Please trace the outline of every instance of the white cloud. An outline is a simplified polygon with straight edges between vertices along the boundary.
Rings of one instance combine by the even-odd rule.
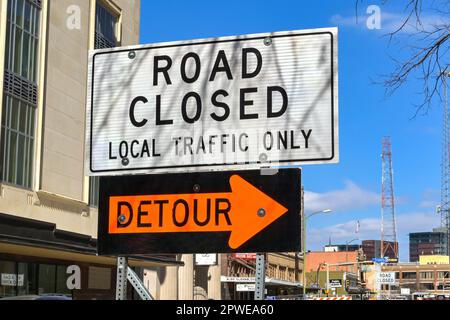
[[[419,25],[413,16],[400,32],[408,34],[415,33],[420,29],[424,29],[427,30],[436,25],[441,25],[445,22],[443,17],[438,15],[422,13]],[[386,33],[390,33],[398,30],[402,26],[408,15],[384,11],[381,7],[381,28],[379,31]],[[373,31],[367,28],[366,24],[367,18],[371,15],[365,14],[361,14],[358,19],[354,16],[343,16],[339,14],[331,16],[330,22],[338,26],[358,28],[364,30]]]
[[[359,230],[356,234],[356,225],[358,220],[352,220],[330,226],[323,228],[310,229],[307,235],[307,247],[313,250],[321,250],[324,245],[328,243],[330,236],[333,244],[343,244],[356,238],[360,240],[374,240],[381,239],[381,219],[369,218],[359,220],[360,224]],[[409,233],[418,232],[423,232],[432,231],[432,229],[439,226],[440,222],[440,216],[431,212],[413,212],[411,213],[397,215],[396,221],[397,229],[397,239],[399,243],[400,251],[402,260],[408,260],[409,245]]]
[[[305,191],[305,212],[309,213],[319,211],[326,209],[330,209],[334,211],[345,211],[366,208],[373,205],[379,205],[380,201],[380,195],[374,192],[367,190],[365,190],[351,181],[346,181],[344,189],[331,191],[323,193],[318,193],[307,191]]]
[[[435,210],[437,205],[439,205],[440,201],[440,191],[436,189],[432,189],[431,188],[427,189],[423,192],[421,201],[418,205],[422,208],[431,209]]]

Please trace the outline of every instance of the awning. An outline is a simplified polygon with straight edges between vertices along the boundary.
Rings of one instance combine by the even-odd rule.
[[[0,253],[14,255],[34,256],[71,261],[87,262],[112,265],[116,265],[116,257],[103,257],[97,256],[97,240],[89,236],[56,229],[56,224],[3,214],[0,213]],[[144,267],[157,266],[181,266],[185,263],[176,260],[176,255],[143,255],[141,256],[133,255],[128,257],[130,266],[140,266]]]

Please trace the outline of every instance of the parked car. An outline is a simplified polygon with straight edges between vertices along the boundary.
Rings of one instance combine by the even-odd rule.
[[[60,301],[67,300],[72,300],[72,298],[64,295],[54,294],[44,294],[42,295],[32,295],[18,296],[2,298],[1,297],[0,301],[5,301],[10,300],[8,301],[34,300],[62,300]]]

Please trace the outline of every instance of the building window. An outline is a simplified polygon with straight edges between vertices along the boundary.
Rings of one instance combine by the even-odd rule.
[[[68,266],[64,265],[44,264],[23,262],[5,261],[0,260],[0,298],[5,297],[42,294],[63,294],[71,297],[71,292],[67,287],[67,280],[69,276],[66,272]]]
[[[402,275],[402,279],[416,279],[417,277],[417,273],[415,272],[403,272]]]
[[[118,28],[118,16],[112,12],[100,2],[97,2],[96,9],[96,18],[95,41],[95,49],[110,48],[115,47],[119,45],[118,42],[117,32]]]
[[[433,279],[433,272],[420,272],[420,278],[423,279]]]
[[[56,292],[55,287],[56,289],[56,265],[52,265],[43,264],[39,265],[39,273],[38,293],[39,295],[43,294],[47,294]]]
[[[119,17],[114,13],[104,6],[101,2],[97,2],[96,9],[95,43],[95,49],[112,48],[120,45],[117,38],[117,33],[119,21]],[[93,207],[98,207],[99,197],[99,177],[90,177],[89,190],[89,205]]]
[[[420,283],[419,286],[419,291],[435,290],[434,289],[434,284],[430,283]]]
[[[68,266],[64,265],[57,265],[56,268],[56,290],[55,292],[59,294],[63,294],[67,296],[71,296],[71,290],[68,289],[67,285],[67,281],[69,277],[69,276],[67,272]]]
[[[18,269],[17,276],[19,280],[18,286],[18,290],[17,294],[18,296],[35,294],[38,290],[37,289],[38,284],[37,283],[38,276],[37,272],[38,268],[38,264],[32,263],[28,263],[18,262]]]
[[[99,201],[99,186],[100,178],[98,177],[90,177],[89,182],[89,191],[90,189],[89,196],[89,205],[93,207],[98,207]]]
[[[40,17],[40,1],[34,0],[9,0],[8,5],[5,55],[4,96],[2,103],[1,136],[0,145],[0,180],[15,185],[31,189],[32,179],[33,155],[37,101],[37,64]]]
[[[7,297],[16,296],[17,278],[16,263],[11,261],[0,261],[0,298]]]

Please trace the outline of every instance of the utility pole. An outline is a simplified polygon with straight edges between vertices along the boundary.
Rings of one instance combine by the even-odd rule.
[[[440,206],[441,222],[441,227],[446,229],[447,239],[442,239],[440,243],[444,244],[444,240],[446,240],[445,247],[447,251],[442,254],[449,255],[450,253],[450,247],[449,249],[450,241],[450,137],[449,116],[450,114],[449,109],[448,98],[447,77],[450,77],[450,71],[446,70],[444,71],[443,82],[443,92],[444,98],[443,115],[442,152],[441,175],[441,202]]]
[[[302,287],[303,299],[305,299],[306,293],[306,289],[307,285],[306,280],[306,261],[307,257],[306,244],[305,223],[306,217],[305,218],[304,205],[304,187],[302,187],[301,190],[301,243],[301,250],[303,254],[302,269]]]

